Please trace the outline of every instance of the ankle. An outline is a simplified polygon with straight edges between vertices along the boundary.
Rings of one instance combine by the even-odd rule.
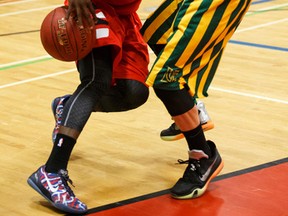
[[[192,159],[199,160],[203,158],[204,158],[208,159],[209,157],[208,155],[203,152],[205,151],[194,149],[189,151],[188,152],[189,158]]]

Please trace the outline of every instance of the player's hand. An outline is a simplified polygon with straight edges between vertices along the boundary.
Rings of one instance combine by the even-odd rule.
[[[68,20],[70,16],[77,16],[80,28],[84,28],[83,23],[83,19],[85,19],[87,20],[90,27],[93,28],[93,27],[97,21],[96,14],[95,16],[95,11],[92,4],[91,0],[69,0],[68,10],[66,15],[65,19]]]

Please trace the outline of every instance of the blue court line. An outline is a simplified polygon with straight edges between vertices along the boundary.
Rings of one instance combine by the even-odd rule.
[[[273,50],[280,51],[288,52],[288,48],[279,47],[266,45],[253,43],[240,41],[233,40],[229,40],[229,43],[241,45],[247,46],[251,46],[260,48],[269,49]],[[52,57],[48,57],[46,58],[41,59],[34,61],[36,60],[30,61],[28,61],[24,63],[19,63],[7,66],[4,66],[2,68],[0,63],[0,71],[5,70],[22,66],[27,65],[29,65],[37,63],[44,61],[50,60],[54,59]],[[153,53],[152,50],[151,53]]]
[[[264,3],[272,1],[273,0],[255,0],[257,1],[253,1],[251,4],[251,5],[256,4]]]
[[[251,46],[261,48],[270,49],[280,51],[288,52],[288,48],[273,46],[266,45],[253,43],[240,41],[232,40],[230,40],[229,43],[237,44],[247,46]]]

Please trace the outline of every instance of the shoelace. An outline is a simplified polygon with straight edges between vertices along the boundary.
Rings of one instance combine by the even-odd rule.
[[[185,160],[179,159],[178,158],[177,163],[174,164],[189,164],[189,160]]]
[[[188,164],[189,170],[190,170],[197,173],[201,178],[202,176],[202,175],[200,171],[200,161],[194,160],[188,160],[190,159],[186,160],[178,159],[176,164]]]
[[[60,171],[58,172],[66,189],[67,191],[70,195],[71,196],[75,197],[75,194],[74,193],[68,184],[68,183],[74,187],[75,187],[72,180],[69,178],[68,171],[66,170],[60,169],[62,170],[58,170]]]

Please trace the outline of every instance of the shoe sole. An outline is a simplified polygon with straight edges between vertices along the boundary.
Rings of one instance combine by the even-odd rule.
[[[214,128],[214,124],[210,119],[209,121],[201,125],[204,132],[210,130]]]
[[[46,196],[41,190],[38,186],[33,180],[32,178],[34,178],[31,176],[35,174],[33,174],[28,178],[27,182],[29,185],[30,186],[36,191],[43,197],[53,206],[57,209],[62,211],[65,212],[73,214],[83,214],[87,212],[89,210],[83,211],[77,211],[67,207],[68,206],[62,206],[64,205],[55,203]]]
[[[32,178],[33,178],[32,175],[28,178],[27,182],[29,185],[31,187],[36,191],[42,196],[50,203],[55,207],[57,208],[53,202],[45,195],[34,181]],[[33,175],[35,175],[34,173]]]
[[[221,162],[217,168],[214,172],[209,178],[206,183],[202,188],[197,188],[194,190],[189,194],[183,196],[179,196],[172,194],[171,195],[173,198],[178,199],[187,199],[196,198],[202,196],[205,192],[206,191],[209,184],[211,180],[217,176],[220,173],[224,166],[224,162],[222,160]]]
[[[184,137],[183,133],[179,133],[181,134],[170,136],[160,136],[162,140],[167,141],[174,141],[179,140],[184,138]]]
[[[184,138],[184,137],[183,133],[181,133],[176,135],[170,136],[160,136],[162,140],[167,141],[174,141],[179,140]],[[204,132],[210,130],[214,128],[214,124],[211,120],[206,123],[201,125]]]

